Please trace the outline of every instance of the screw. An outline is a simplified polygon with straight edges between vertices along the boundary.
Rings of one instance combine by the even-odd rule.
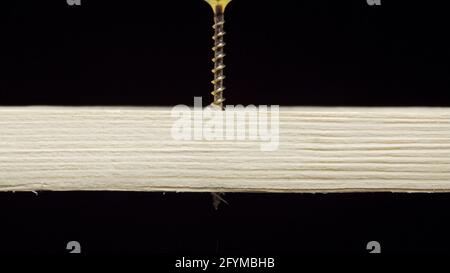
[[[223,102],[225,101],[223,94],[225,88],[223,83],[225,78],[224,73],[225,66],[224,63],[225,54],[224,51],[225,44],[224,39],[225,34],[224,27],[225,20],[224,18],[224,14],[226,6],[232,1],[230,0],[205,0],[212,8],[214,12],[214,23],[213,27],[214,31],[214,37],[213,35],[214,45],[213,50],[214,54],[214,58],[212,60],[214,64],[214,68],[212,70],[213,75],[214,73],[214,78],[212,82],[214,89],[211,93],[214,97],[214,101],[211,105],[215,108],[220,110],[224,110]],[[222,202],[228,204],[222,197],[223,193],[211,193],[212,195],[214,208],[217,210],[219,206]]]
[[[212,82],[214,89],[211,94],[214,96],[214,100],[212,104],[213,107],[223,110],[224,108],[223,103],[225,100],[223,96],[223,93],[225,89],[224,84],[225,77],[224,72],[225,67],[224,62],[225,55],[224,50],[225,45],[224,38],[225,35],[224,26],[225,21],[224,16],[225,9],[227,5],[232,1],[230,0],[205,0],[212,8],[214,12],[214,23],[213,27],[214,31],[214,37],[213,35],[214,45],[213,50],[214,54],[214,58],[212,60],[214,64],[214,68],[211,70],[214,75],[214,79]]]

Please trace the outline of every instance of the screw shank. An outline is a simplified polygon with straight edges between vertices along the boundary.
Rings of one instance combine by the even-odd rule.
[[[212,71],[214,75],[214,80],[211,82],[214,86],[214,91],[211,93],[214,97],[213,107],[214,105],[218,108],[223,109],[223,103],[225,100],[223,96],[223,93],[225,89],[224,84],[225,77],[224,72],[225,67],[224,62],[225,55],[224,50],[225,45],[224,38],[225,33],[224,29],[224,25],[225,21],[224,18],[224,14],[220,12],[215,14],[214,19],[215,23],[213,27],[214,29],[214,38],[213,36],[214,44],[213,50],[214,52],[214,57],[212,60],[214,64],[214,68]]]

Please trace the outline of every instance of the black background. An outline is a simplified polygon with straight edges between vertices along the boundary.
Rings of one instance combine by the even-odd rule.
[[[227,10],[227,88],[226,96],[229,104],[332,105],[449,105],[449,65],[450,45],[447,39],[450,22],[446,7],[437,5],[445,1],[384,1],[381,6],[369,6],[365,0],[275,1],[235,0]],[[81,7],[67,5],[65,0],[35,1],[2,1],[1,12],[1,51],[0,104],[129,105],[165,105],[192,104],[194,95],[210,99],[212,14],[208,5],[201,0],[122,1],[84,0]]]
[[[384,193],[360,194],[226,194],[228,203],[215,212],[208,193],[58,193],[42,192],[37,195],[30,193],[0,193],[0,253],[42,253],[65,254],[66,242],[79,240],[84,254],[194,254],[231,255],[331,253],[365,254],[367,241],[380,241],[384,253],[448,253],[450,223],[447,219],[450,203],[449,194],[398,194]],[[252,0],[234,0],[227,10],[226,98],[228,104],[256,104],[354,106],[450,106],[449,45],[447,41],[449,18],[441,1],[382,1],[382,6],[370,6],[363,0],[256,1]],[[207,4],[200,0],[122,1],[82,0],[82,6],[68,6],[65,0],[39,1],[0,1],[0,105],[161,105],[192,104],[194,95],[210,100],[212,13]]]

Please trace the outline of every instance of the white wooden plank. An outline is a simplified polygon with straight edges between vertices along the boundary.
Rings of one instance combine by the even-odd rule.
[[[170,134],[175,120],[171,115],[171,108],[154,107],[144,108],[122,107],[0,107],[0,191],[34,191],[47,190],[56,191],[79,190],[156,191],[197,191],[310,192],[397,191],[415,192],[450,191],[450,108],[368,108],[280,107],[279,148],[274,151],[260,151],[260,141],[177,141]]]

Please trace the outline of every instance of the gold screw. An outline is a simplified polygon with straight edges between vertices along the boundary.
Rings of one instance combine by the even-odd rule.
[[[225,20],[224,17],[224,13],[227,6],[232,0],[205,0],[212,8],[214,12],[214,26],[213,24],[214,34],[213,38],[214,42],[214,48],[213,46],[214,57],[212,60],[214,64],[214,68],[212,70],[214,77],[212,84],[214,85],[214,89],[211,94],[214,96],[214,100],[212,104],[213,107],[223,110],[224,108],[223,103],[225,100],[223,96],[223,93],[225,89],[224,84],[225,77],[224,72],[225,67],[224,62],[225,55],[224,50],[225,45],[224,38],[225,34],[224,27]]]
[[[225,66],[224,63],[224,59],[225,55],[224,50],[225,45],[224,38],[225,34],[224,27],[225,20],[224,19],[224,15],[225,9],[232,0],[205,0],[212,8],[214,12],[214,26],[213,24],[214,34],[213,38],[214,42],[214,46],[213,49],[214,53],[214,57],[212,60],[214,64],[214,67],[212,71],[214,75],[214,80],[211,82],[214,86],[214,90],[211,94],[214,96],[214,100],[212,104],[213,107],[220,110],[224,110],[223,102],[225,101],[223,94],[225,88],[223,83],[225,78],[224,73]],[[211,193],[212,195],[214,208],[217,210],[219,206],[222,202],[228,204],[221,195],[224,195],[224,193]]]

